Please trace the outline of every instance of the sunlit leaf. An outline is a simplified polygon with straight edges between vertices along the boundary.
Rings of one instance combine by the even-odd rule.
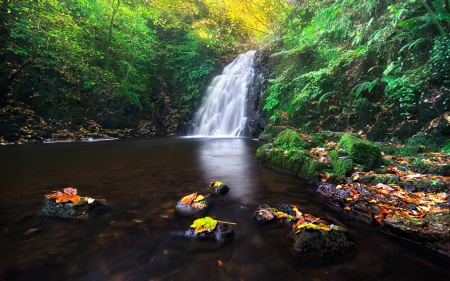
[[[187,205],[191,203],[192,203],[193,200],[197,197],[197,193],[193,193],[193,194],[188,195],[182,198],[181,201],[182,204]]]
[[[205,197],[202,195],[197,195],[197,196],[194,200],[194,202],[198,202],[204,199]]]
[[[214,230],[216,226],[218,221],[210,217],[203,217],[205,218],[200,218],[195,220],[190,227],[195,229],[194,233],[196,234],[202,232],[206,231],[210,232]]]

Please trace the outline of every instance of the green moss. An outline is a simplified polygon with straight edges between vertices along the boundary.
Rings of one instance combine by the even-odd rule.
[[[445,145],[442,149],[443,150],[441,150],[443,154],[445,154],[450,155],[450,140],[448,141],[447,141]]]
[[[339,148],[346,150],[349,154],[350,158],[352,158],[354,162],[360,164],[364,166],[366,170],[377,167],[381,164],[381,151],[379,147],[367,141],[365,141],[354,136],[349,134],[346,134],[341,137],[339,144]]]
[[[308,149],[312,146],[307,141],[302,138],[301,137],[298,133],[293,130],[286,130],[282,132],[275,138],[274,143],[275,146],[282,147],[286,149],[298,148],[307,149]]]
[[[267,163],[274,168],[279,169],[283,171],[293,175],[297,175],[304,164],[309,161],[310,158],[305,151],[297,149],[288,150],[284,150],[280,148],[273,148],[267,155]]]
[[[324,134],[320,133],[316,133],[318,134],[312,134],[310,135],[311,141],[311,146],[314,147],[323,147],[328,139],[327,138]]]
[[[315,181],[320,180],[320,174],[322,174],[330,170],[331,166],[330,164],[316,161],[312,160],[314,161],[310,161],[308,168],[308,172],[306,178]]]
[[[255,154],[255,158],[260,160],[265,161],[268,153],[268,149],[271,149],[272,145],[273,144],[264,144],[264,145],[258,148]]]
[[[343,181],[347,178],[346,177],[350,176],[353,170],[354,164],[353,166],[353,161],[349,158],[337,158],[336,160],[332,162],[332,172],[335,176],[335,180],[338,181]]]
[[[306,160],[303,164],[298,173],[298,176],[302,178],[308,178],[309,171],[309,167],[312,161],[311,157],[310,159],[306,159]]]
[[[285,127],[279,127],[269,124],[269,125],[265,127],[263,132],[260,134],[259,139],[260,140],[268,141],[272,141],[278,134],[285,130]]]

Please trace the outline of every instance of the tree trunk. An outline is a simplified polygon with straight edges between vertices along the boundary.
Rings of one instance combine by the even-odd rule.
[[[438,29],[442,37],[446,37],[447,35],[442,26],[438,21],[434,13],[430,7],[425,1],[426,0],[419,0],[420,3],[424,6],[428,13],[432,22],[433,22]]]

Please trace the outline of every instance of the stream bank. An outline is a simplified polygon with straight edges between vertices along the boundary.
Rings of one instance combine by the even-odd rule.
[[[400,146],[391,144],[374,143],[366,140],[357,134],[334,132],[323,132],[309,135],[291,130],[285,130],[278,134],[272,143],[265,144],[257,150],[255,158],[276,170],[306,179],[318,186],[317,192],[327,197],[332,205],[340,209],[346,217],[350,215],[370,224],[379,225],[383,231],[424,245],[445,255],[450,256],[450,198],[449,194],[450,182],[450,158],[448,151],[436,152],[428,152],[418,143]]]

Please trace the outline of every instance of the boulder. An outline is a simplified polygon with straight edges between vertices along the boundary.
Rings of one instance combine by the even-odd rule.
[[[300,254],[302,258],[321,258],[343,253],[349,250],[354,244],[347,239],[344,228],[331,224],[329,225],[321,219],[308,214],[303,214],[294,206],[286,204],[281,204],[276,208],[265,204],[258,207],[253,217],[256,221],[264,223],[269,223],[277,221],[287,224],[290,230],[288,234],[293,240],[293,247],[294,251]]]
[[[295,251],[301,254],[306,258],[317,257],[326,257],[331,256],[337,254],[345,253],[354,243],[348,241],[347,237],[344,232],[337,230],[332,229],[328,231],[320,230],[306,229],[302,229],[299,233],[291,232],[292,237],[294,238],[294,242],[293,246]]]

